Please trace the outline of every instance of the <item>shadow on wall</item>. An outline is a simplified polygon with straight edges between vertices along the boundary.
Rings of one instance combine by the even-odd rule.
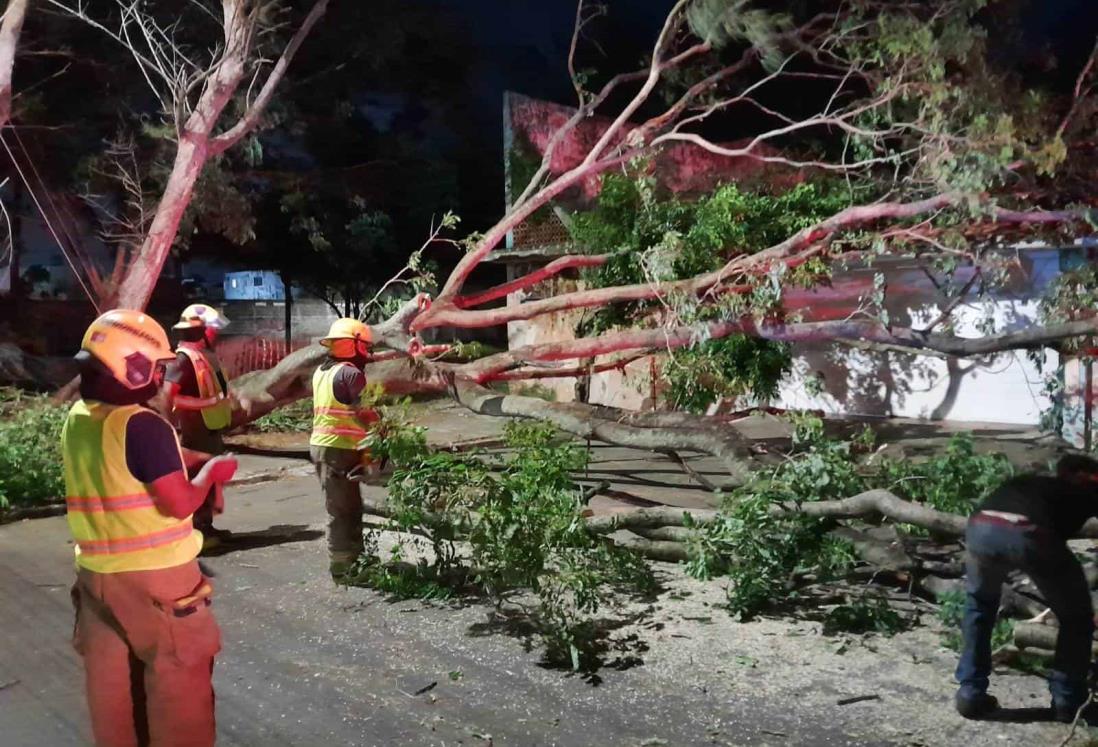
[[[820,409],[830,414],[1010,423],[1022,425],[1038,425],[1042,411],[1051,406],[1043,392],[1042,373],[1023,353],[1009,353],[988,357],[964,359],[876,351],[835,344],[797,345],[794,372],[782,390],[781,405],[792,408]],[[985,335],[985,325],[991,324],[995,332],[1017,331],[1033,324],[1037,314],[1036,290],[1024,283],[988,301],[962,304],[953,313],[955,334],[976,338]],[[885,304],[892,324],[899,327],[925,328],[938,317],[949,299],[936,287],[913,276],[909,269],[887,274],[902,291],[890,296]],[[853,315],[855,304],[847,308],[832,308],[822,311],[835,319]],[[1046,352],[1045,371],[1055,371],[1059,360],[1054,352]]]

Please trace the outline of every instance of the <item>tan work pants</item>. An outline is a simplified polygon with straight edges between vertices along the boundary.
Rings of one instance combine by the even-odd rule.
[[[363,527],[363,502],[359,483],[349,480],[347,474],[360,464],[361,455],[356,451],[331,447],[311,446],[311,454],[325,497],[325,502],[328,515],[328,540],[330,560],[340,563],[353,563],[362,553],[364,548]]]
[[[76,615],[74,646],[84,659],[88,701],[96,747],[208,747],[215,743],[214,694],[212,684],[213,659],[221,647],[220,632],[208,602],[203,600],[178,610],[174,603],[195,593],[207,581],[194,560],[186,564],[164,570],[103,574],[80,569],[72,593]]]

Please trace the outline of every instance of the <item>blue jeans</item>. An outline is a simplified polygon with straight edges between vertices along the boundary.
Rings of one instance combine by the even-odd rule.
[[[1076,708],[1086,700],[1088,693],[1087,676],[1090,664],[1094,621],[1089,589],[1081,565],[1063,540],[1045,530],[1029,526],[1014,526],[988,522],[977,514],[967,523],[966,598],[962,628],[964,643],[956,675],[962,697],[974,697],[987,692],[992,667],[991,639],[999,608],[1002,585],[1013,570],[1022,570],[1031,578],[1059,621],[1060,627],[1052,669],[1049,675],[1049,688],[1056,706]]]

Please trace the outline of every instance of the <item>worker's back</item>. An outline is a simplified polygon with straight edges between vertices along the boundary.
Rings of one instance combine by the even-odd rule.
[[[1089,518],[1098,514],[1098,491],[1092,486],[1056,476],[1031,474],[1018,476],[1010,479],[989,495],[978,510],[1002,512],[1024,516],[1037,526],[1050,530],[1065,539],[1075,535]]]

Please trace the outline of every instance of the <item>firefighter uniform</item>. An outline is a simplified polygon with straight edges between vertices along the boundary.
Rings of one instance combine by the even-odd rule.
[[[213,346],[217,334],[229,325],[229,320],[216,309],[204,304],[193,304],[182,311],[180,321],[172,328],[197,339],[183,339],[176,348],[176,360],[168,374],[168,380],[173,384],[174,392],[172,399],[173,417],[179,429],[181,443],[185,448],[217,456],[225,451],[221,433],[231,425],[232,413],[231,401],[228,397],[227,384]],[[195,523],[205,534],[207,547],[214,547],[221,532],[213,528],[213,516],[217,497],[211,492],[206,503],[195,513]]]
[[[133,443],[137,423],[160,438],[161,474],[182,471],[184,462],[173,430],[161,417],[137,403],[118,404],[89,398],[82,385],[82,399],[71,407],[61,434],[68,525],[75,543],[77,580],[71,593],[75,610],[74,645],[85,661],[87,695],[95,743],[103,747],[129,747],[133,745],[213,745],[215,736],[214,697],[211,680],[214,657],[220,649],[220,633],[210,607],[211,587],[195,560],[202,546],[202,535],[194,528],[191,517],[175,518],[160,511],[146,483],[135,475],[132,455],[149,444]],[[103,366],[106,379],[121,392],[157,391],[156,368],[172,357],[166,334],[156,322],[137,311],[112,311],[95,320],[83,340],[81,356]]]
[[[310,450],[324,494],[329,520],[328,540],[332,575],[337,578],[346,572],[363,552],[363,506],[360,485],[348,476],[368,458],[362,444],[376,415],[362,405],[361,398],[366,386],[361,364],[368,353],[371,338],[369,326],[352,318],[334,321],[328,336],[321,341],[330,351],[329,360],[316,371],[312,379],[314,403],[313,426],[310,442]]]

